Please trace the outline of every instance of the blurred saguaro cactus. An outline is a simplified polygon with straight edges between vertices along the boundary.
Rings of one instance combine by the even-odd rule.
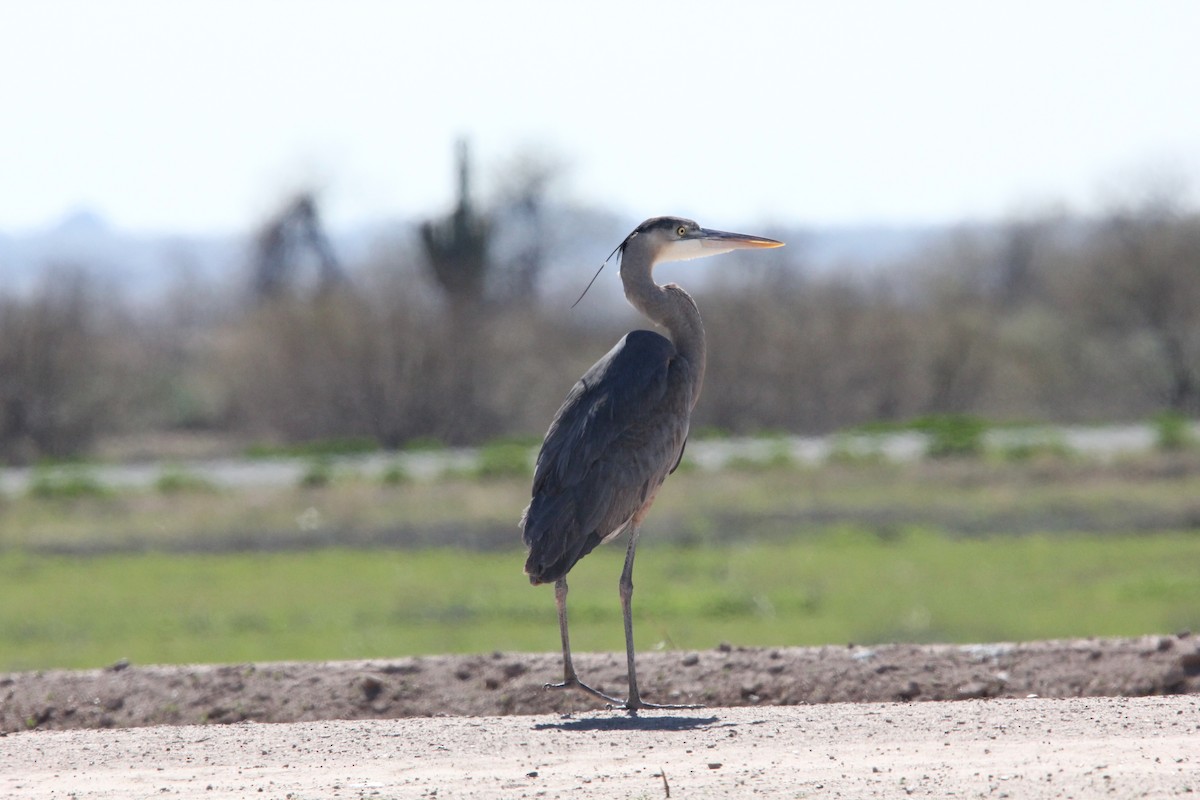
[[[471,171],[468,144],[464,139],[457,143],[458,177],[458,197],[454,210],[444,218],[429,220],[421,224],[420,233],[428,268],[456,312],[477,308],[483,301],[489,267],[490,221],[473,207],[470,194]]]

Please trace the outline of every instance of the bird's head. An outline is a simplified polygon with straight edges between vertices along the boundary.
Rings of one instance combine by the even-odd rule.
[[[619,254],[618,261],[623,279],[626,275],[626,256],[636,255],[637,271],[645,270],[647,275],[656,263],[687,260],[730,252],[737,249],[764,248],[775,248],[783,246],[784,242],[762,237],[702,228],[694,221],[685,218],[664,216],[649,219],[639,225],[609,254],[572,307],[579,303],[612,257]]]
[[[694,221],[685,218],[664,216],[649,219],[637,227],[625,240],[619,248],[623,255],[631,247],[644,248],[653,263],[687,260],[726,253],[738,249],[776,248],[783,246],[784,242],[762,237],[703,228]]]

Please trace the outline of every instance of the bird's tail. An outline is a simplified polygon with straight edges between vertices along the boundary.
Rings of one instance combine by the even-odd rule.
[[[601,537],[594,533],[583,535],[578,532],[578,525],[574,518],[574,509],[561,498],[549,499],[540,496],[535,497],[522,516],[521,523],[523,538],[529,550],[524,570],[532,585],[552,583],[565,576],[578,560],[588,553],[601,542]]]

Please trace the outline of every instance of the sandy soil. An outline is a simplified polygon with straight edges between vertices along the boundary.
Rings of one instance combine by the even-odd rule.
[[[1,738],[0,797],[101,799],[185,796],[209,798],[485,798],[906,797],[1178,797],[1200,792],[1200,697],[976,700],[945,703],[832,704],[814,706],[725,708],[647,713],[635,719],[613,711],[564,716],[461,717],[216,726],[143,727],[120,730],[30,731]]]
[[[1056,641],[1018,644],[742,649],[640,654],[639,673],[649,700],[706,703],[700,710],[643,712],[637,717],[602,709],[584,695],[542,689],[561,672],[557,654],[503,654],[412,658],[391,661],[163,667],[114,665],[106,670],[0,674],[0,797],[109,799],[179,795],[209,798],[598,797],[816,796],[821,797],[1165,797],[1200,792],[1200,639],[1181,634],[1130,639]],[[614,693],[624,690],[621,654],[580,654],[576,664],[584,678]]]

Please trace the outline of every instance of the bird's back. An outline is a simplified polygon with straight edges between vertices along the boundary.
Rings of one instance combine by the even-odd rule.
[[[552,582],[565,575],[577,561],[603,541],[620,533],[632,517],[652,502],[655,492],[680,459],[687,436],[697,369],[678,353],[669,339],[650,331],[633,331],[625,337],[575,384],[556,415],[538,456],[531,501],[522,518],[523,537],[530,550],[525,569],[532,583]]]

